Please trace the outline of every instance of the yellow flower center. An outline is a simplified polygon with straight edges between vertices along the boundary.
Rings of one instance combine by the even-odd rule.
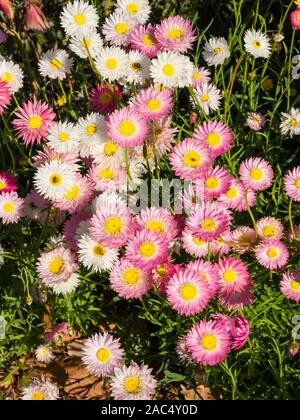
[[[165,231],[163,223],[159,220],[152,220],[148,222],[146,228],[149,230],[154,231],[158,233],[161,233]]]
[[[206,140],[208,145],[212,147],[215,147],[219,145],[221,141],[221,136],[217,133],[209,133],[207,136]]]
[[[218,188],[219,184],[219,183],[218,179],[214,177],[210,177],[205,180],[205,186],[209,189],[213,190],[217,188]]]
[[[13,81],[13,77],[12,73],[8,72],[4,72],[2,75],[2,78],[1,79],[3,82],[10,83]]]
[[[198,80],[202,77],[201,73],[199,72],[195,72],[193,75],[193,79]]]
[[[12,202],[8,202],[3,205],[3,210],[7,213],[12,213],[14,210],[14,206]]]
[[[110,351],[106,348],[101,348],[97,351],[96,356],[97,358],[100,362],[105,363],[109,361],[111,357]]]
[[[274,247],[270,247],[267,251],[267,256],[272,259],[273,259],[277,258],[279,254],[279,250],[278,249]]]
[[[256,181],[260,181],[263,177],[263,173],[261,169],[257,168],[253,168],[250,172],[250,175],[252,179]]]
[[[114,171],[110,168],[106,168],[101,170],[99,176],[100,178],[108,181],[109,180],[115,179],[114,178]]]
[[[236,187],[232,187],[226,192],[226,196],[231,199],[233,199],[237,197],[238,195],[238,191]]]
[[[136,14],[138,11],[139,10],[139,6],[135,3],[129,3],[126,8],[128,13],[132,14]]]
[[[45,400],[45,395],[43,391],[34,391],[31,396],[31,399],[34,400]]]
[[[300,189],[300,178],[298,178],[297,180],[296,178],[295,185],[297,187],[295,188]]]
[[[87,128],[85,129],[87,134],[90,136],[94,135],[95,134],[97,130],[97,126],[94,124],[89,124],[85,127]]]
[[[109,142],[104,145],[104,152],[106,156],[111,156],[115,155],[118,150],[118,146],[114,143],[113,142]]]
[[[231,269],[229,269],[224,272],[223,277],[224,281],[228,283],[232,283],[236,280],[237,276],[235,271]]]
[[[68,141],[70,136],[69,135],[67,132],[61,132],[58,137],[61,142],[63,142]]]
[[[209,95],[208,94],[204,94],[201,96],[201,100],[204,102],[208,102],[209,100]]]
[[[151,242],[145,242],[140,246],[139,250],[140,254],[145,258],[151,258],[156,252],[156,246]]]
[[[300,12],[296,13],[296,20],[299,24],[300,22]]]
[[[218,344],[218,340],[214,335],[210,334],[207,334],[203,336],[201,342],[201,346],[204,350],[211,351],[215,350]]]
[[[145,34],[142,38],[142,42],[147,46],[152,46],[156,44],[156,40],[154,36],[155,35],[149,34]]]
[[[265,226],[263,229],[263,235],[266,237],[271,237],[275,235],[276,231],[275,227],[273,226]]]
[[[216,47],[213,51],[215,55],[220,54],[222,50],[221,49],[220,47]]]
[[[199,246],[203,246],[206,242],[197,237],[194,237],[193,240],[194,243]]]
[[[39,129],[42,125],[42,120],[39,116],[35,115],[34,115],[30,117],[28,121],[28,125],[30,129]]]
[[[65,96],[62,96],[58,97],[58,98],[56,102],[56,104],[60,107],[66,104],[67,100]]]
[[[135,268],[131,268],[124,271],[123,276],[123,281],[128,285],[136,285],[141,279],[141,275],[140,271]]]
[[[5,181],[0,181],[0,190],[2,190],[6,188],[7,186],[7,185]]]
[[[182,298],[186,301],[190,301],[194,300],[197,296],[197,289],[193,284],[187,283],[181,289],[180,294]]]
[[[101,257],[105,255],[106,250],[104,246],[100,244],[96,244],[93,248],[92,253],[93,251],[93,255],[97,257]]]
[[[253,43],[253,46],[258,49],[259,48],[261,48],[261,42],[257,40],[256,39]]]
[[[76,185],[73,186],[73,187],[67,190],[64,196],[65,199],[72,201],[77,199],[79,195],[80,191],[79,187]]]
[[[122,231],[123,225],[122,219],[119,217],[111,217],[107,219],[104,225],[104,228],[105,232],[111,235],[114,235],[118,234]]]
[[[172,39],[179,39],[183,37],[184,36],[184,32],[180,29],[178,28],[174,28],[169,31],[168,30],[167,37],[168,37]]]
[[[290,120],[290,126],[296,126],[297,124],[297,120],[294,118]]]
[[[115,30],[117,34],[121,35],[125,34],[128,30],[129,27],[128,26],[126,23],[119,23],[115,25]]]
[[[167,273],[167,269],[163,266],[158,266],[156,270],[156,272],[159,276],[159,277],[163,278],[165,277]]]
[[[164,64],[163,71],[164,75],[168,76],[172,76],[174,74],[175,70],[174,66],[170,64],[166,64],[165,66]]]
[[[147,106],[151,111],[156,111],[160,109],[161,108],[161,104],[159,100],[157,99],[152,99],[148,101]]]
[[[296,279],[292,280],[291,284],[291,288],[296,291],[300,291],[300,280]]]
[[[106,62],[106,67],[111,70],[117,69],[116,68],[118,64],[117,60],[114,58],[109,58]]]
[[[184,164],[188,167],[193,168],[199,167],[201,163],[202,159],[199,153],[195,151],[189,151],[184,155],[183,160]]]
[[[50,65],[52,69],[60,69],[62,67],[62,63],[59,59],[55,58],[54,59],[50,61]]]
[[[108,93],[109,92],[106,92],[102,93],[99,97],[99,103],[102,104],[106,105],[107,104],[111,102],[113,98],[112,94]]]
[[[41,354],[45,356],[49,355],[49,349],[45,348],[44,347],[41,351]]]
[[[140,63],[138,62],[132,62],[130,66],[132,70],[136,73],[138,73],[141,69],[142,67]]]
[[[132,121],[126,120],[119,124],[119,130],[122,135],[126,137],[129,137],[135,134],[136,130],[136,126],[135,125]]]
[[[139,377],[135,376],[129,376],[124,380],[123,385],[125,389],[128,393],[136,394],[140,391],[141,385],[141,381]]]
[[[55,187],[57,187],[61,185],[62,181],[62,177],[58,174],[52,174],[49,179],[50,184]]]
[[[81,43],[84,48],[89,48],[91,45],[91,41],[89,39],[85,38],[81,41],[83,42]]]
[[[79,13],[74,16],[74,21],[77,25],[81,26],[85,24],[86,22],[86,16],[84,14],[80,13]]]
[[[54,274],[57,274],[63,271],[64,267],[64,263],[62,259],[60,258],[54,257],[56,258],[53,258],[49,265],[49,267],[50,271]]]
[[[212,219],[206,219],[202,221],[201,225],[204,230],[208,232],[212,232],[215,231],[216,227],[216,222]]]

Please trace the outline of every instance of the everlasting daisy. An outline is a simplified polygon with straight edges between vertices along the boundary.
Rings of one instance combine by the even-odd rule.
[[[109,137],[117,143],[120,147],[129,148],[138,146],[142,144],[145,140],[149,130],[149,128],[146,122],[143,118],[138,112],[131,108],[127,107],[120,110],[116,111],[110,115],[108,120],[107,127]]]
[[[145,119],[150,120],[158,120],[162,118],[167,116],[170,112],[173,106],[172,97],[172,93],[168,90],[163,90],[159,92],[152,88],[148,88],[139,92],[134,101],[134,105],[137,111],[142,114]]]
[[[126,74],[126,80],[130,83],[143,84],[150,79],[150,70],[149,72],[151,62],[149,58],[138,51],[128,51],[128,64]]]
[[[229,295],[233,293],[240,293],[246,290],[249,286],[251,278],[248,270],[246,266],[242,260],[237,259],[233,257],[227,257],[219,262],[218,265],[219,289],[221,294]]]
[[[28,386],[23,389],[22,394],[22,400],[59,400],[59,392],[58,387],[47,379],[41,378],[43,379],[34,378]]]
[[[54,200],[62,199],[68,189],[72,187],[75,177],[75,171],[73,166],[67,163],[58,161],[59,160],[54,160],[40,166],[34,176],[34,184],[37,191],[39,193],[47,199]]]
[[[159,265],[154,269],[152,273],[154,282],[158,289],[161,294],[166,295],[166,289],[171,278],[182,269],[182,268],[181,264],[172,264],[168,262],[165,263],[160,265]]]
[[[166,209],[162,208],[155,207],[151,207],[141,211],[137,216],[135,220],[137,224],[137,229],[140,230],[147,229],[145,230],[153,231],[158,233],[169,242],[172,242],[176,237],[178,233],[177,224],[173,216]]]
[[[119,85],[115,85],[113,90],[109,87],[100,83],[96,88],[92,89],[90,93],[89,100],[91,105],[94,109],[96,111],[104,114],[113,112],[116,108],[118,101],[122,99],[122,94],[118,86]]]
[[[90,55],[94,60],[98,54],[101,50],[103,46],[103,42],[101,36],[93,30],[87,34],[79,36],[77,35],[72,37],[70,41],[69,47],[75,54],[81,58],[86,59]]]
[[[219,314],[213,314],[212,317],[215,321],[223,322],[224,327],[230,334],[232,341],[232,348],[237,350],[243,348],[246,343],[250,334],[250,327],[248,322],[245,318],[241,316],[237,317],[232,317],[227,315]]]
[[[238,179],[232,178],[230,182],[229,188],[226,192],[217,199],[229,209],[233,209],[240,212],[247,210],[246,193],[247,197],[248,204],[250,208],[254,206],[256,200],[256,196],[254,191],[250,189],[251,190],[246,190],[244,184],[240,181]]]
[[[244,42],[245,50],[249,53],[255,58],[267,58],[270,56],[271,52],[271,47],[269,37],[261,32],[260,30],[252,30],[248,29],[245,34],[244,37]]]
[[[52,349],[49,345],[39,345],[35,352],[36,358],[38,361],[43,363],[48,364],[53,360],[55,356],[54,355]]]
[[[240,226],[231,233],[232,235],[232,241],[233,241],[235,245],[234,246],[235,250],[240,254],[243,254],[250,251],[255,244],[256,242],[256,234],[255,230],[247,226]]]
[[[100,243],[94,238],[89,235],[85,234],[81,236],[78,242],[78,249],[79,260],[87,269],[92,270],[96,272],[106,271],[111,269],[118,260],[118,249],[112,249]]]
[[[5,192],[0,194],[0,219],[3,224],[15,223],[19,221],[19,220],[23,215],[24,200],[18,196],[16,192],[13,191],[9,192]]]
[[[0,171],[0,194],[8,192],[15,191],[17,190],[17,185],[15,177],[9,172],[4,171]]]
[[[273,175],[273,171],[271,165],[267,162],[261,158],[250,158],[242,162],[239,172],[241,177],[241,180],[246,187],[251,189],[255,191],[263,191],[267,189],[272,185]]]
[[[54,120],[55,115],[46,103],[40,101],[36,101],[35,98],[33,102],[29,101],[29,102],[23,104],[21,108],[15,113],[17,118],[13,119],[13,125],[16,131],[17,138],[22,138],[26,145],[40,144],[42,139],[45,139],[48,135],[51,128],[55,123]]]
[[[187,253],[198,258],[202,258],[208,255],[208,242],[200,238],[192,229],[188,228],[187,228],[183,230],[182,239],[182,243],[183,247]]]
[[[44,335],[45,339],[46,340],[52,343],[57,343],[64,335],[68,334],[68,325],[66,322],[62,322],[62,323],[57,324],[52,330]]]
[[[213,84],[209,84],[205,83],[206,84],[197,85],[194,90],[196,99],[196,106],[200,106],[205,114],[209,115],[211,111],[216,111],[219,109],[220,105],[221,98],[221,94],[220,90],[216,88]]]
[[[172,149],[172,146],[175,141],[175,137],[177,133],[177,129],[171,127],[172,119],[170,117],[157,121],[152,122],[152,129],[150,133],[151,137],[147,139],[151,144],[155,143],[155,148],[157,153],[161,156]]]
[[[299,166],[297,167],[296,167],[292,170],[287,172],[287,173],[284,178],[284,185],[285,191],[288,196],[289,197],[295,201],[300,202],[300,166]]]
[[[95,146],[101,143],[106,137],[106,124],[105,119],[103,116],[96,113],[91,113],[85,117],[81,117],[78,121],[77,126],[78,134],[80,138],[80,142],[79,146],[80,150],[80,156],[84,158],[92,156]]]
[[[134,169],[132,161],[129,165],[129,168],[131,179],[129,179],[126,169],[125,165],[118,165],[114,162],[106,162],[108,163],[98,164],[92,165],[88,173],[88,176],[94,184],[94,190],[97,191],[118,192],[122,193],[130,190],[140,184],[140,180],[137,176],[141,174],[134,173]]]
[[[109,277],[111,285],[113,289],[117,293],[122,297],[126,299],[139,298],[148,292],[151,288],[153,283],[150,272],[141,269],[136,266],[125,258],[123,258],[115,265],[111,272]]]
[[[117,10],[119,10],[123,12],[127,17],[135,22],[142,24],[143,24],[148,20],[151,10],[148,0],[117,0]]]
[[[95,238],[106,246],[113,247],[124,246],[132,236],[135,230],[135,223],[128,208],[121,204],[108,204],[102,207],[93,217],[91,220],[91,227],[90,232]]]
[[[123,46],[127,45],[128,37],[134,26],[134,22],[126,14],[119,10],[116,11],[109,15],[105,20],[102,30],[104,36],[106,41],[114,45],[119,46]]]
[[[292,137],[300,134],[300,109],[298,109],[292,108],[289,113],[282,113],[281,116],[281,121],[280,128],[281,134],[285,135],[289,135]]]
[[[222,65],[226,59],[230,57],[230,52],[228,44],[225,38],[221,37],[222,38],[212,37],[205,43],[203,54],[202,54],[204,59],[208,64],[210,66],[215,66]]]
[[[64,248],[62,245],[50,251],[47,251],[42,253],[37,262],[37,270],[40,280],[45,284],[49,286],[58,283],[62,282],[67,281],[70,277],[77,269],[77,264],[75,259],[75,255],[68,249]]]
[[[214,321],[207,321],[203,320],[193,326],[193,327],[187,336],[187,346],[192,355],[192,358],[199,363],[206,365],[213,366],[224,361],[228,355],[231,349],[231,338],[229,333],[224,328],[222,322]]]
[[[176,175],[183,179],[190,180],[194,180],[201,177],[206,169],[207,170],[209,166],[212,162],[212,158],[208,148],[204,145],[192,139],[186,139],[180,143],[175,146],[170,156],[170,164]]]
[[[61,295],[66,295],[73,292],[78,286],[80,282],[80,277],[78,273],[73,273],[72,275],[65,280],[64,281],[60,281],[55,283],[47,284],[47,281],[45,281],[45,284],[52,289],[53,293],[57,294],[58,295],[63,294]]]
[[[11,90],[7,82],[0,81],[0,116],[10,104],[11,100]]]
[[[73,59],[69,57],[66,51],[61,49],[51,49],[44,53],[41,57],[38,63],[39,71],[42,76],[51,78],[52,79],[57,79],[61,80],[65,79],[70,72],[73,65]]]
[[[61,199],[55,200],[54,204],[56,208],[63,211],[67,211],[71,214],[81,210],[82,208],[86,207],[90,200],[93,194],[92,187],[91,183],[88,177],[84,177],[78,173],[77,173],[74,178],[72,185],[67,189]]]
[[[110,168],[116,167],[121,165],[125,161],[124,149],[118,146],[113,140],[107,139],[107,141],[95,146],[93,153],[94,162],[101,166],[99,166],[99,170],[102,166],[105,161],[105,167]]]
[[[72,153],[76,154],[79,150],[79,146],[80,138],[77,127],[73,123],[67,122],[59,122],[51,128],[47,137],[48,145],[58,153]]]
[[[63,8],[63,10],[60,16],[60,20],[61,24],[65,31],[67,35],[72,36],[80,36],[88,34],[92,30],[96,30],[98,23],[98,17],[96,8],[85,1],[79,0],[74,0],[74,3],[67,3]]]
[[[221,167],[217,166],[217,167],[210,169],[204,173],[203,178],[203,182],[200,180],[204,190],[203,192],[205,200],[209,200],[215,198],[217,198],[228,190],[230,183],[230,176],[226,170]],[[197,184],[199,181],[196,181]]]
[[[157,40],[164,50],[183,53],[187,52],[188,49],[192,48],[193,43],[196,39],[195,32],[192,25],[189,20],[184,19],[180,16],[174,16],[163,19],[155,28],[155,36]]]
[[[274,271],[282,269],[287,263],[289,256],[288,250],[285,245],[281,242],[277,240],[265,240],[260,243],[256,248],[255,253],[256,258],[261,265],[266,268]]]
[[[218,300],[219,304],[230,310],[242,310],[246,307],[250,306],[253,303],[254,299],[253,292],[252,294],[253,285],[250,283],[248,288],[241,292],[234,292],[230,294],[223,293],[219,293]]]
[[[3,59],[1,60],[0,61],[0,81],[7,83],[11,91],[11,92],[15,93],[19,91],[23,86],[23,82],[24,74],[22,70],[19,65],[12,62],[13,61],[8,61],[4,59]]]
[[[186,265],[186,269],[189,270],[194,271],[204,283],[206,283],[211,292],[211,297],[215,295],[217,292],[219,288],[219,283],[217,266],[213,264],[210,262],[199,259],[200,260],[193,261]]]
[[[256,228],[258,234],[260,239],[264,239],[269,240],[273,239],[277,240],[281,240],[283,235],[284,227],[280,221],[275,218],[271,217],[266,217],[257,221]]]
[[[160,85],[171,88],[188,86],[192,84],[193,65],[189,58],[180,54],[173,52],[169,52],[165,51],[157,54],[157,58],[153,59],[151,63],[150,70],[151,76],[155,84]]]
[[[299,30],[300,28],[300,8],[298,7],[291,13],[290,17],[291,23],[294,30]]]
[[[300,301],[300,271],[288,271],[283,274],[282,279],[280,285],[280,289],[281,291],[287,298],[297,302],[298,304]]]
[[[126,76],[126,71],[128,63],[128,57],[126,53],[122,49],[118,47],[103,47],[96,57],[95,64],[97,69],[103,78],[111,82],[118,80]]]
[[[208,121],[210,122],[205,122],[196,129],[193,136],[194,139],[203,143],[207,145],[213,157],[217,157],[227,152],[231,149],[233,140],[233,134],[230,128],[227,127],[224,123],[216,121]]]
[[[119,367],[114,369],[114,375],[111,380],[110,384],[112,395],[115,400],[150,400],[154,395],[156,387],[156,381],[152,374],[152,370],[148,366],[143,364],[139,366],[139,365],[132,361],[128,367],[126,366]]]
[[[167,260],[168,254],[168,242],[160,235],[156,231],[142,230],[144,231],[137,232],[134,238],[129,241],[126,247],[125,255],[128,260],[134,264],[139,268],[147,270],[151,270]]]
[[[249,128],[255,131],[260,131],[264,126],[266,122],[266,118],[261,114],[256,112],[250,113],[247,119],[247,123]]]
[[[196,271],[187,269],[180,271],[171,278],[168,284],[166,291],[167,298],[174,309],[181,315],[190,316],[202,312],[207,307],[209,302],[212,297],[212,291],[205,283],[202,277],[200,277]]]
[[[198,85],[205,84],[209,84],[211,80],[211,72],[203,67],[194,67],[194,69],[192,77],[192,86],[195,87]]]
[[[57,160],[58,161],[67,163],[73,166],[74,170],[79,170],[80,168],[79,164],[78,163],[79,159],[77,155],[78,154],[64,153],[59,153],[57,152],[46,144],[43,146],[42,150],[37,151],[37,153],[33,158],[33,167],[38,168],[46,163],[48,163],[51,161]]]
[[[129,37],[128,43],[131,48],[139,51],[147,56],[152,59],[157,55],[161,48],[156,39],[154,33],[154,28],[150,23],[146,26],[140,25],[133,29]]]
[[[118,339],[114,339],[112,335],[105,333],[101,334],[97,333],[86,341],[83,348],[83,353],[82,360],[87,369],[94,374],[99,377],[105,377],[112,374],[115,368],[122,364],[123,360],[124,352]]]

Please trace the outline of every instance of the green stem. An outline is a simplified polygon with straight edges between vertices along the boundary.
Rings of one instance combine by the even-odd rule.
[[[293,200],[291,199],[290,198],[288,211],[290,226],[293,239],[296,239],[296,236],[293,222],[292,213],[292,208]]]
[[[245,198],[247,210],[250,216],[253,223],[254,229],[256,233],[256,237],[257,235],[257,230],[256,221],[251,209],[249,205],[248,195],[248,191],[246,191]]]

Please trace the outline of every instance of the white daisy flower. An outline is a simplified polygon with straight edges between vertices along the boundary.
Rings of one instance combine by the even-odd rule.
[[[52,79],[58,79],[63,80],[70,72],[73,65],[73,59],[69,57],[68,53],[64,50],[60,49],[51,49],[44,53],[41,57],[38,64],[39,70],[42,76],[51,78]]]
[[[148,1],[146,0],[117,0],[117,10],[120,10],[130,18],[134,19],[134,21],[140,24],[142,24],[146,23],[149,18],[150,12],[151,12],[151,8]]]
[[[92,153],[95,163],[101,164],[103,162],[107,162],[109,166],[117,166],[125,162],[124,149],[120,147],[110,139],[107,139],[104,143],[98,144],[95,147]]]
[[[259,30],[252,30],[248,29],[245,34],[244,37],[244,43],[246,51],[256,58],[267,58],[269,57],[271,53],[271,49],[270,40],[268,36],[264,34]]]
[[[0,80],[5,82],[9,85],[12,92],[15,93],[19,91],[23,86],[23,82],[24,74],[22,70],[18,64],[16,64],[9,60],[10,61],[8,61],[4,59],[0,61]]]
[[[72,123],[68,122],[59,122],[51,128],[49,134],[47,138],[49,146],[54,150],[59,153],[72,153],[76,154],[79,150],[80,137],[78,128]]]
[[[127,74],[126,79],[129,83],[133,82],[143,84],[146,80],[150,79],[150,68],[151,60],[146,56],[137,51],[133,50],[128,52],[128,57],[129,61],[126,74]]]
[[[58,283],[54,283],[50,286],[55,294],[61,294],[65,295],[70,293],[74,291],[78,286],[80,282],[80,278],[79,274],[75,273],[73,273],[66,281]]]
[[[42,345],[38,346],[35,352],[36,358],[39,362],[48,364],[49,363],[54,359],[54,355],[52,350],[50,346],[48,345]]]
[[[91,113],[85,117],[79,118],[77,126],[78,132],[80,139],[80,156],[84,158],[92,156],[96,145],[101,144],[106,138],[106,126],[105,119],[102,115],[95,113]]]
[[[127,66],[128,62],[128,57],[126,53],[122,49],[118,47],[104,47],[99,53],[95,61],[96,68],[104,79],[106,79],[111,82],[118,80],[126,75]]]
[[[198,85],[194,90],[196,98],[204,112],[208,115],[211,111],[215,111],[219,109],[221,97],[221,93],[219,89],[218,89],[212,84],[201,84],[203,85]],[[197,102],[196,105],[198,105]]]
[[[228,44],[225,38],[221,37],[222,38],[212,37],[205,43],[204,48],[203,54],[202,54],[204,59],[208,64],[210,66],[215,66],[222,65],[226,59],[230,57],[230,52]]]
[[[96,212],[101,210],[102,207],[109,205],[119,204],[122,205],[127,205],[126,198],[120,194],[119,194],[115,192],[104,192],[101,194],[92,201],[91,210],[92,208],[93,213],[97,213]]]
[[[71,188],[74,182],[75,177],[75,173],[74,166],[67,163],[56,160],[53,160],[40,166],[34,176],[34,184],[37,191],[39,193],[46,199],[55,200],[62,199],[67,189]]]
[[[2,254],[4,253],[4,249],[0,243],[0,268],[4,263],[4,258]]]
[[[88,3],[82,0],[76,0],[72,3],[69,3],[65,5],[61,14],[60,17],[61,24],[65,31],[67,35],[72,36],[81,36],[89,33],[92,29],[96,29],[98,25],[98,17],[96,8]]]
[[[22,394],[22,400],[59,400],[59,391],[58,387],[47,379],[41,378],[43,379],[34,378],[29,385],[24,388]]]
[[[135,25],[133,21],[125,14],[121,11],[117,10],[106,18],[103,26],[102,31],[106,41],[117,46],[123,46],[127,45],[128,37]]]
[[[281,121],[280,128],[281,134],[285,135],[289,135],[292,137],[300,134],[300,108],[296,108],[298,109],[292,108],[289,113],[282,113],[281,116]]]
[[[111,269],[116,261],[118,261],[118,250],[107,247],[100,243],[91,236],[84,234],[80,239],[78,243],[78,248],[79,260],[87,269],[99,272]]]
[[[93,31],[85,35],[80,36],[72,37],[70,41],[69,48],[79,57],[84,59],[88,58],[88,51],[93,59],[95,58],[101,50],[103,46],[103,42],[101,36],[97,33]]]
[[[155,84],[162,85],[166,87],[184,87],[192,84],[192,77],[194,69],[193,65],[189,58],[178,53],[165,51],[158,54],[156,58],[152,60],[150,68],[151,77],[152,77]]]

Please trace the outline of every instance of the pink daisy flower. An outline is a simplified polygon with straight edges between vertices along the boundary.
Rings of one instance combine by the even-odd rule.
[[[142,90],[138,93],[134,101],[134,105],[137,112],[141,114],[146,120],[158,120],[162,118],[167,116],[170,112],[173,106],[172,97],[172,92],[168,89],[163,90],[159,91],[150,87],[150,88]]]
[[[71,187],[67,189],[62,199],[54,201],[55,207],[63,211],[67,211],[72,214],[80,210],[87,205],[92,197],[93,193],[90,180],[88,178],[76,173],[74,181]]]
[[[220,257],[227,255],[231,250],[231,232],[229,231],[225,231],[225,232],[221,234],[221,236],[217,238],[217,239],[211,242],[211,253],[213,256]]]
[[[212,320],[208,321],[203,320],[193,326],[193,327],[187,336],[187,345],[188,349],[191,353],[194,360],[204,365],[214,366],[224,361],[231,351],[231,338],[229,332],[226,331],[222,322]]]
[[[240,292],[236,292],[229,294],[219,293],[218,300],[218,301],[220,305],[225,307],[230,310],[242,310],[246,307],[250,306],[253,302],[254,298],[253,294],[251,290],[253,286],[250,284],[248,289],[243,290],[245,291]]]
[[[207,283],[207,285],[211,292],[211,297],[213,297],[217,292],[219,288],[218,270],[216,265],[215,265],[210,262],[199,259],[200,260],[193,261],[186,265],[186,269],[188,270],[195,271],[195,272],[200,278],[203,282]]]
[[[174,218],[169,211],[163,208],[153,207],[141,211],[139,215],[135,219],[137,226],[137,230],[144,230],[154,231],[161,235],[166,241],[171,242],[175,239],[178,233],[177,224]]]
[[[117,247],[125,245],[135,232],[136,225],[129,209],[124,205],[118,204],[109,204],[97,211],[91,220],[90,226],[91,224],[90,232],[95,238],[105,246],[113,247]]]
[[[129,36],[128,42],[131,49],[137,50],[152,59],[152,58],[156,57],[157,53],[161,50],[161,46],[158,43],[155,37],[154,32],[154,28],[150,23],[146,26],[142,25],[135,27]]]
[[[93,164],[90,168],[88,172],[88,177],[91,181],[94,186],[94,191],[126,191],[127,187],[128,176],[126,170],[126,169],[123,165],[113,166],[107,165],[103,164]]]
[[[195,67],[192,77],[192,85],[193,87],[197,87],[199,85],[205,84],[209,84],[211,81],[211,72],[207,69],[203,67]]]
[[[247,119],[247,123],[249,128],[255,131],[260,131],[264,126],[266,122],[266,118],[261,114],[256,112],[254,112],[250,114]]]
[[[137,232],[134,238],[130,240],[126,247],[125,255],[129,261],[136,265],[137,267],[145,270],[149,270],[153,269],[167,260],[168,256],[168,243],[161,235],[154,231],[144,230],[143,231]]]
[[[155,37],[160,45],[165,50],[183,53],[187,52],[187,50],[191,48],[196,38],[195,34],[195,30],[189,20],[184,19],[180,16],[172,16],[162,20],[160,24],[156,25],[155,30]]]
[[[153,283],[150,271],[145,271],[137,267],[132,263],[125,258],[123,258],[115,265],[110,274],[109,280],[114,291],[122,297],[126,299],[139,298],[148,292],[151,288]]]
[[[232,178],[230,182],[229,188],[226,193],[220,196],[218,200],[229,208],[235,210],[239,212],[247,211],[246,194],[247,192],[247,197],[248,203],[250,208],[253,207],[256,201],[256,196],[255,192],[251,189],[246,191],[244,184],[240,181],[238,179]]]
[[[49,332],[45,334],[45,340],[46,340],[52,343],[57,343],[60,339],[61,338],[68,333],[68,324],[65,322],[61,322],[63,323],[60,323],[56,326]]]
[[[102,334],[99,333],[94,335],[85,342],[83,349],[83,353],[82,360],[87,369],[94,374],[99,377],[104,377],[112,374],[115,367],[122,365],[123,361],[124,352],[118,339],[113,338],[113,336],[105,332]]]
[[[202,312],[207,307],[212,295],[210,288],[205,283],[202,277],[201,277],[193,270],[184,269],[178,272],[169,281],[166,291],[166,296],[172,307],[174,309],[181,315],[190,316]]]
[[[284,230],[284,226],[283,225],[280,221],[273,217],[266,217],[261,219],[257,222],[256,227],[257,232],[260,239],[264,239],[269,240],[273,239],[277,240],[281,240],[283,235]]]
[[[78,156],[75,154],[65,153],[61,153],[57,152],[46,144],[44,144],[43,149],[38,151],[37,153],[33,158],[33,167],[38,168],[46,163],[51,162],[49,161],[57,160],[61,162],[67,163],[70,165],[74,166],[74,171],[77,171],[81,168],[78,164],[79,160]]]
[[[182,269],[182,265],[180,264],[172,264],[168,262],[162,264],[157,266],[153,272],[153,278],[154,282],[158,289],[161,294],[165,295],[166,293],[166,289],[168,285],[171,278]]]
[[[77,265],[76,261],[75,256],[71,251],[63,246],[59,246],[51,251],[47,251],[42,253],[38,259],[37,264],[37,270],[39,277],[43,284],[48,286],[52,286],[59,283],[67,281],[70,277],[77,269]]]
[[[49,109],[47,104],[41,101],[36,101],[34,98],[34,101],[25,102],[16,114],[17,118],[13,120],[13,125],[17,133],[17,137],[23,139],[25,145],[40,144],[42,139],[45,139],[48,135],[51,128],[55,123],[54,121],[55,115],[51,109]]]
[[[280,289],[283,294],[284,295],[289,299],[296,301],[298,304],[300,301],[300,270],[292,272],[293,271],[287,271],[283,274],[282,279],[280,283]]]
[[[212,203],[208,202],[196,205],[194,209],[189,216],[186,223],[187,227],[200,238],[206,241],[211,241],[216,239],[223,233],[228,230],[229,230],[231,219],[227,212],[222,211],[222,208],[218,210],[218,207]]]
[[[89,96],[90,106],[97,112],[104,114],[108,113],[112,113],[116,108],[118,101],[122,99],[122,94],[118,85],[115,84],[113,87],[113,90],[108,86],[99,83],[97,87],[92,89]]]
[[[206,144],[210,150],[211,154],[215,158],[227,152],[231,149],[233,140],[233,133],[224,123],[216,121],[208,121],[210,122],[205,122],[196,129],[193,136],[195,140]]]
[[[300,8],[296,8],[291,14],[290,17],[291,23],[294,30],[299,30],[300,28]]]
[[[249,337],[250,333],[250,327],[248,322],[245,318],[241,316],[237,317],[232,317],[227,315],[219,314],[213,314],[212,317],[215,321],[223,322],[224,326],[231,336],[232,342],[232,348],[237,350],[243,348],[246,343]]]
[[[273,175],[273,171],[271,166],[264,160],[260,158],[249,158],[242,163],[240,167],[239,173],[240,173],[241,180],[246,187],[255,191],[263,191],[267,189],[272,185]]]
[[[9,86],[8,83],[5,82],[0,80],[0,116],[10,104],[11,100],[11,91]]]
[[[300,239],[300,225],[296,226],[294,224],[294,230],[296,238]],[[286,233],[286,234],[288,241],[292,242],[294,239],[290,228],[289,228]]]
[[[170,117],[157,121],[153,121],[152,126],[152,133],[148,137],[147,141],[151,146],[155,141],[155,146],[157,153],[161,156],[172,149],[172,146],[175,141],[175,137],[177,133],[177,129],[171,127],[172,121]]]
[[[0,194],[17,190],[17,185],[15,177],[10,173],[5,171],[0,171]]]
[[[185,335],[180,337],[179,336],[176,347],[176,352],[180,360],[184,363],[190,363],[193,361],[192,356],[189,350],[188,351],[187,340],[187,335]]]
[[[210,200],[214,198],[218,198],[228,190],[230,184],[231,178],[227,171],[218,165],[217,167],[207,170],[203,176],[204,200]],[[200,181],[196,181],[197,184]]]
[[[148,134],[149,128],[146,122],[140,114],[135,110],[131,108],[127,107],[116,111],[109,116],[107,124],[108,135],[115,143],[121,147],[128,148],[135,147],[143,144]]]
[[[24,200],[18,196],[16,192],[13,191],[9,192],[5,192],[0,194],[0,219],[3,224],[17,223],[23,215],[24,207]]]
[[[193,230],[189,228],[185,228],[182,234],[182,245],[184,250],[189,254],[195,257],[200,258],[206,257],[208,253],[208,242],[199,237]]]
[[[73,214],[71,218],[66,221],[63,226],[63,237],[68,246],[71,250],[76,251],[78,250],[78,246],[77,242],[82,233],[86,233],[87,232],[83,232],[77,233],[78,229],[79,229],[82,222],[86,222],[90,219],[91,215],[88,214],[83,212]]]
[[[186,139],[180,143],[175,146],[170,156],[170,163],[172,168],[177,176],[183,179],[190,180],[194,180],[202,177],[204,172],[212,163],[212,157],[208,149],[205,145],[199,143],[192,139]]]
[[[287,247],[281,242],[277,240],[265,240],[260,243],[256,248],[255,253],[256,258],[261,265],[266,268],[272,270],[279,270],[283,268],[287,263],[289,257],[289,253]]]
[[[285,191],[288,196],[289,197],[295,201],[300,202],[300,166],[296,167],[285,175],[284,180]]]
[[[218,262],[218,280],[220,293],[229,295],[233,293],[240,293],[248,288],[251,282],[251,278],[248,269],[244,263],[240,260],[233,257],[228,257]]]
[[[232,241],[235,245],[234,244],[234,248],[239,254],[243,254],[250,251],[256,243],[256,234],[255,230],[247,226],[240,226],[240,227],[236,229],[231,233],[232,235]]]

